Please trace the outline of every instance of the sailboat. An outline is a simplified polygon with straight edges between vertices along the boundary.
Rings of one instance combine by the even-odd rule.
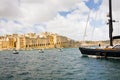
[[[98,58],[111,58],[120,59],[120,45],[117,45],[113,46],[113,40],[116,39],[120,39],[120,36],[112,36],[113,28],[113,22],[114,22],[116,21],[112,19],[112,2],[113,1],[109,0],[109,23],[108,21],[109,27],[109,31],[110,45],[109,47],[101,48],[91,48],[79,47],[79,49],[81,52],[83,56],[93,57]]]

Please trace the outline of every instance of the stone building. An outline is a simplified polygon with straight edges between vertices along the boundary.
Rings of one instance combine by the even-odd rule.
[[[11,50],[15,49],[20,50],[27,50],[36,49],[40,49],[45,48],[43,49],[54,48],[69,47],[73,46],[74,41],[70,39],[67,38],[67,37],[56,34],[45,32],[43,33],[42,33],[38,35],[35,33],[30,33],[22,35],[15,34],[11,35],[1,36],[0,39],[0,50],[7,50],[7,49]]]

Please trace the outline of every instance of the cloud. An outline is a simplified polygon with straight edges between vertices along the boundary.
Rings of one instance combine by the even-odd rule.
[[[5,0],[0,0],[0,17],[10,19],[8,18],[12,19],[16,19],[16,18],[24,22],[25,20],[25,22],[34,23],[39,23],[47,21],[52,19],[56,16],[58,11],[63,11],[64,9],[64,11],[68,10],[72,8],[74,8],[74,7],[76,4],[77,3],[81,2],[81,0],[11,0],[13,1]]]
[[[18,5],[18,1],[16,0],[10,0],[12,1],[6,0],[0,0],[0,6],[1,4],[0,9],[0,17],[10,19],[15,19],[21,16],[22,14],[20,9]]]
[[[34,25],[33,25],[22,23],[18,21],[14,21],[10,20],[12,21],[8,20],[10,21],[1,20],[0,23],[0,33],[1,31],[0,35],[11,34],[15,34],[13,33],[18,34],[23,34],[33,32],[34,33],[38,33],[45,32],[45,26],[42,25],[44,24],[40,24],[36,25],[38,24]]]
[[[24,14],[24,18],[22,18],[23,21],[35,23],[39,23],[48,21],[54,18],[55,16],[56,18],[57,13],[60,11],[67,11],[71,9],[76,7],[75,5],[80,2],[81,2],[81,0],[77,1],[79,0],[21,0],[21,7],[24,13],[22,14]]]
[[[57,33],[62,35],[67,36],[71,38],[73,38],[77,40],[79,40],[83,37],[84,29],[86,22],[85,23],[87,16],[84,14],[82,13],[87,12],[90,10],[83,4],[85,3],[81,3],[77,5],[80,7],[76,9],[65,17],[62,15],[58,14],[56,18],[54,20],[50,21],[47,23],[47,27],[49,31]]]
[[[102,9],[102,8],[101,6],[99,11],[92,11],[92,9],[90,13],[89,12],[89,8],[84,4],[86,3],[79,3],[81,4],[77,4],[77,6],[78,8],[66,15],[66,16],[58,14],[56,18],[54,20],[50,21],[47,23],[47,27],[49,31],[57,33],[63,35],[67,36],[71,38],[74,38],[76,40],[104,40],[108,39],[108,28],[106,24],[107,20],[106,15],[106,8]],[[90,18],[89,17],[87,28],[84,27],[86,27],[88,14],[90,14]],[[86,32],[85,34],[85,30],[86,28]],[[104,35],[106,36],[103,36]]]
[[[23,33],[32,32],[39,33],[45,31],[57,33],[71,38],[77,40],[84,40],[82,39],[89,40],[104,40],[109,39],[108,32],[108,25],[106,25],[108,17],[107,19],[106,15],[108,14],[108,2],[107,0],[103,0],[103,2],[98,2],[101,0],[92,0],[92,1],[95,5],[96,6],[94,10],[91,10],[91,6],[87,5],[91,0],[10,0],[0,0],[0,31],[3,33],[0,33],[0,35],[4,34],[13,33]],[[119,20],[120,18],[118,15],[120,14],[119,7],[119,5],[120,1],[113,1],[113,17],[114,19]],[[87,27],[86,32],[86,36],[84,36],[85,29],[87,21],[88,15],[89,14],[90,14],[90,18],[89,18]],[[117,32],[114,33],[117,34],[119,33],[118,29],[113,29]],[[113,25],[118,26],[119,23]],[[85,3],[86,1],[87,3],[87,4]]]

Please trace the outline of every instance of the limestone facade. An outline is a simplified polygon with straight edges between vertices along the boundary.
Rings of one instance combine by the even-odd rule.
[[[63,36],[56,34],[45,32],[40,34],[32,33],[24,34],[20,35],[16,34],[1,36],[0,37],[0,50],[11,50],[15,49],[20,50],[25,50],[38,49],[42,49],[42,48],[46,49],[51,48],[58,48],[69,47],[73,45],[74,41],[64,36]]]

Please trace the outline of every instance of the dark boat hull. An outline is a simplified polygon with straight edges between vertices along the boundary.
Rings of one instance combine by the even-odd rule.
[[[86,55],[87,56],[94,56],[104,58],[117,58],[115,59],[120,58],[120,50],[111,50],[113,49],[109,50],[101,49],[97,49],[87,48],[79,47],[79,49],[84,56]]]

